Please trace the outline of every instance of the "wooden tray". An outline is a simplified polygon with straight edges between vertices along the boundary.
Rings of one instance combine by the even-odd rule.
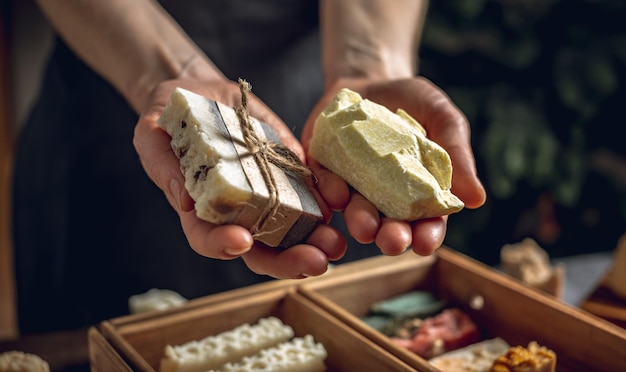
[[[128,324],[135,324],[147,321],[153,318],[161,319],[164,317],[171,317],[180,312],[186,313],[195,308],[204,308],[212,305],[216,303],[234,301],[240,298],[245,298],[266,292],[287,288],[291,288],[306,283],[362,271],[373,265],[378,265],[381,263],[387,262],[383,256],[382,259],[356,261],[332,267],[324,274],[320,276],[296,280],[273,280],[211,295],[189,300],[184,306],[172,308],[164,311],[150,312],[121,316],[109,321],[117,327],[123,327]],[[388,260],[389,263],[394,260]]]
[[[103,322],[97,327],[90,330],[91,361],[93,370],[112,371],[136,370],[143,371],[157,371],[166,344],[180,344],[232,329],[246,322],[252,324],[263,318],[271,315],[279,318],[285,323],[293,327],[297,336],[309,334],[324,345],[328,353],[326,363],[329,371],[346,371],[365,370],[388,371],[411,371],[410,367],[356,331],[350,328],[295,291],[295,287],[291,286],[263,292],[252,296],[235,298],[228,301],[211,301],[207,299],[205,306],[183,307],[174,312],[164,312],[147,317],[131,319],[127,317]]]
[[[413,290],[420,289],[432,291],[452,306],[460,307],[470,315],[488,337],[501,337],[512,345],[526,345],[533,340],[555,351],[557,355],[557,366],[559,371],[609,371],[626,370],[626,331],[585,311],[570,306],[535,289],[530,288],[474,260],[446,248],[441,248],[435,256],[423,258],[410,253],[397,257],[391,264],[387,257],[384,265],[370,265],[369,269],[333,278],[303,284],[298,288],[299,292],[342,321],[414,368],[421,371],[437,371],[427,361],[391,342],[388,337],[368,326],[359,319],[368,312],[370,304]]]

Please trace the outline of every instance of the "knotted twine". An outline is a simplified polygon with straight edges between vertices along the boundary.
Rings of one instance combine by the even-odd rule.
[[[274,218],[279,208],[280,204],[278,198],[278,190],[275,178],[270,169],[270,164],[273,164],[283,171],[291,172],[302,177],[310,177],[312,173],[289,148],[281,144],[268,141],[260,138],[251,124],[248,109],[248,94],[252,88],[246,80],[240,78],[238,81],[241,94],[241,106],[236,107],[235,111],[239,120],[244,140],[249,152],[254,158],[265,182],[268,188],[269,195],[269,199],[258,219],[250,229],[252,236],[256,238],[262,235],[272,233],[268,231],[263,232],[263,227],[267,221]]]

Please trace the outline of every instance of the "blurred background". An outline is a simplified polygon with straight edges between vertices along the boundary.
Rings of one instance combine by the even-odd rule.
[[[501,245],[532,237],[554,257],[613,250],[620,235],[626,232],[626,148],[622,132],[626,124],[626,2],[621,0],[447,0],[431,1],[420,53],[420,72],[445,90],[466,115],[472,127],[472,138],[479,173],[488,191],[488,202],[479,210],[466,210],[450,217],[446,244],[490,264],[498,263]]]

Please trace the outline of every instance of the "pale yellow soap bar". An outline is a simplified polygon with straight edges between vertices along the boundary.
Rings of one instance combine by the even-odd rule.
[[[464,206],[463,202],[451,193],[452,165],[448,154],[442,147],[427,138],[425,129],[403,110],[393,113],[385,107],[371,101],[362,99],[360,95],[348,89],[342,89],[324,111],[316,119],[310,150],[311,155],[327,168],[342,178],[358,191],[388,217],[409,221],[426,218],[446,215],[460,211]]]

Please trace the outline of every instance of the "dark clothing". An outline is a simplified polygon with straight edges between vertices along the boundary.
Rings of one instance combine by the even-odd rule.
[[[38,100],[19,137],[14,186],[14,235],[20,331],[37,332],[82,326],[128,313],[128,297],[155,288],[167,288],[192,298],[239,287],[269,279],[252,273],[241,260],[219,261],[199,256],[188,246],[177,216],[161,192],[146,176],[132,144],[133,130],[138,117],[116,90],[84,64],[61,40],[57,39],[47,67]],[[322,91],[319,38],[317,28],[317,5],[315,1],[171,1],[161,3],[225,74],[232,79],[245,78],[253,84],[253,91],[277,113],[298,135],[306,118]]]

